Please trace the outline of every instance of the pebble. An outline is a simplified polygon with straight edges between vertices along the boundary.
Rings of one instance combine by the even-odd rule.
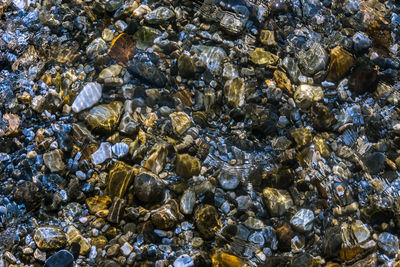
[[[99,83],[95,82],[91,82],[87,84],[86,84],[78,95],[75,99],[72,105],[72,110],[76,113],[78,113],[93,106],[98,103],[101,98],[102,94],[102,87]]]
[[[298,230],[299,231],[305,232],[310,231],[312,230],[314,218],[314,212],[308,209],[300,209],[291,219],[290,221],[294,228]]]
[[[97,150],[91,155],[91,159],[93,163],[94,164],[96,165],[104,163],[107,160],[111,158],[112,158],[112,147],[110,143],[106,142],[102,142]]]
[[[74,258],[72,254],[69,251],[65,250],[61,250],[59,251],[48,258],[45,262],[45,267],[68,267],[73,265]]]

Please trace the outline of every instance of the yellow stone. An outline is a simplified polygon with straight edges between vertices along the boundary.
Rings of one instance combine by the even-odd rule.
[[[112,239],[116,237],[118,233],[116,228],[115,227],[111,227],[105,232],[105,236],[109,239]]]
[[[341,249],[340,252],[340,259],[343,261],[349,261],[353,259],[361,252],[361,248],[357,246],[353,247],[346,247]]]
[[[268,51],[266,51],[262,48],[257,48],[251,52],[250,53],[250,61],[256,64],[261,65],[275,65],[279,59],[280,58],[276,55]]]
[[[330,156],[330,151],[329,147],[324,139],[318,136],[315,136],[313,140],[315,147],[320,153],[324,158],[329,158]]]
[[[330,59],[329,70],[328,74],[327,79],[331,81],[337,81],[347,73],[355,63],[355,59],[353,55],[349,52],[343,48],[339,46],[337,46],[331,50],[330,55]]]
[[[217,250],[213,253],[213,254],[211,258],[213,266],[214,267],[240,267],[243,265],[243,261],[238,257],[237,256],[222,252],[223,251]]]
[[[90,127],[94,130],[102,131],[110,133],[117,127],[120,117],[123,105],[122,102],[115,101],[108,104],[102,104],[94,107],[90,110],[88,116],[87,114],[86,120]]]
[[[115,163],[113,167],[110,171],[106,189],[105,193],[111,197],[112,198],[116,197],[122,198],[125,194],[126,191],[134,176],[133,167],[132,167],[121,161]]]
[[[79,243],[80,247],[80,254],[83,255],[87,255],[89,252],[91,248],[91,245],[89,241],[81,235],[80,231],[73,226],[69,226],[67,230],[67,240],[70,245],[73,243]]]
[[[225,86],[224,91],[225,97],[229,106],[237,108],[243,105],[245,101],[245,84],[242,78],[236,78],[232,80],[227,82]]]
[[[108,241],[106,237],[101,235],[97,237],[92,237],[91,241],[93,245],[97,247],[98,248],[103,248],[107,245]]]
[[[279,70],[275,70],[273,75],[276,82],[279,88],[284,89],[284,91],[290,95],[292,95],[293,94],[291,81],[289,79],[285,73]]]
[[[274,32],[269,30],[262,30],[260,33],[260,41],[263,45],[268,46],[276,46],[277,44],[275,40]]]
[[[196,208],[195,215],[195,217],[196,225],[202,235],[203,238],[207,240],[214,238],[215,234],[215,232],[218,232],[222,225],[220,220],[218,216],[218,213],[215,207],[207,204],[202,204]]]
[[[42,75],[40,79],[47,85],[50,86],[52,85],[52,78],[50,74],[46,73]]]
[[[159,174],[163,169],[164,168],[167,156],[168,153],[166,144],[155,144],[151,151],[150,150],[150,155],[147,159],[144,164],[144,168],[145,168],[156,174]]]
[[[33,238],[38,248],[42,250],[57,250],[62,248],[66,245],[67,241],[66,237],[63,231],[60,227],[52,226],[41,226],[37,228],[36,227]]]
[[[196,176],[200,174],[201,166],[201,164],[199,160],[195,157],[191,156],[188,154],[178,154],[177,157],[176,169],[176,173],[183,178],[190,178],[194,176]]]
[[[300,127],[302,128],[297,128],[291,131],[291,135],[294,139],[296,143],[298,148],[309,144],[312,142],[312,137],[311,130],[305,127]]]
[[[172,123],[172,127],[175,134],[180,135],[190,128],[191,122],[190,118],[186,113],[182,112],[175,112],[170,114],[171,121]]]
[[[108,196],[93,196],[95,197],[90,197],[86,199],[86,204],[88,207],[90,213],[93,214],[94,214],[101,210],[106,210],[111,203],[112,201],[110,197]]]

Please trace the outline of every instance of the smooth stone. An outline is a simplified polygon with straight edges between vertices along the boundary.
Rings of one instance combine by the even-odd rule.
[[[78,95],[75,99],[72,105],[72,110],[76,113],[78,113],[97,104],[100,99],[102,95],[102,87],[99,83],[95,82],[91,82],[86,84]]]
[[[265,229],[265,224],[259,219],[253,217],[249,217],[244,223],[245,226],[250,229],[255,230],[261,230]]]
[[[151,24],[158,24],[171,20],[175,15],[174,11],[166,7],[162,6],[161,6],[156,9],[151,11],[151,12],[144,16],[144,17],[146,21],[147,22]]]
[[[125,242],[120,248],[120,250],[122,254],[122,255],[126,256],[130,256],[128,255],[133,251],[133,247],[127,242]]]
[[[131,135],[135,134],[138,130],[138,126],[131,114],[128,112],[126,112],[122,117],[120,122],[118,130],[122,133],[126,134],[127,135]]]
[[[87,46],[86,50],[86,54],[87,54],[89,58],[92,58],[102,54],[107,51],[107,45],[105,41],[100,37],[95,39]]]
[[[192,50],[197,50],[201,53],[199,53],[199,57],[200,61],[204,63],[211,72],[214,72],[218,70],[223,61],[227,56],[225,51],[222,48],[202,45],[198,45],[196,46],[192,46]]]
[[[133,191],[136,198],[142,202],[147,203],[153,203],[159,201],[163,198],[164,194],[165,185],[163,181],[159,177],[154,174],[150,172],[140,172],[136,177],[134,181]]]
[[[398,237],[390,233],[386,232],[382,233],[381,233],[378,238],[378,246],[386,255],[390,257],[395,257],[397,254],[398,256],[399,248],[399,241]]]
[[[112,158],[112,148],[110,143],[106,142],[102,142],[96,152],[94,152],[91,156],[92,163],[96,165],[104,163],[107,160]]]
[[[195,217],[196,225],[204,239],[209,240],[214,238],[215,234],[215,229],[217,229],[221,227],[221,222],[219,219],[218,213],[215,207],[207,204],[202,204],[196,208],[195,215]]]
[[[358,52],[368,49],[371,46],[372,42],[366,34],[362,32],[358,32],[354,34],[352,39],[353,41],[353,45],[355,50]]]
[[[178,135],[182,135],[185,131],[189,129],[191,124],[191,120],[189,116],[184,112],[173,112],[175,113],[171,113],[169,116],[171,120],[172,126],[174,133]]]
[[[136,40],[136,45],[138,49],[145,49],[152,46],[154,41],[161,33],[162,32],[157,29],[146,26],[143,26],[133,34],[133,39]]]
[[[295,101],[297,106],[301,109],[307,109],[311,106],[313,102],[315,102],[319,101],[323,99],[324,95],[322,88],[319,86],[315,86],[306,84],[302,84],[297,87],[293,97]]]
[[[107,28],[105,28],[102,32],[102,37],[104,41],[108,42],[112,41],[114,37],[114,33],[111,29]]]
[[[102,70],[99,75],[97,81],[98,79],[98,82],[104,83],[106,79],[110,78],[119,77],[117,76],[121,73],[122,67],[121,65],[115,64],[116,65],[112,65]]]
[[[290,221],[294,228],[302,232],[307,232],[312,230],[314,215],[313,211],[312,211],[308,209],[301,209],[292,217],[291,221]]]
[[[167,79],[164,73],[160,71],[158,67],[151,62],[149,62],[151,61],[141,62],[134,59],[128,62],[128,71],[135,76],[137,76],[142,79],[146,82],[156,87],[160,88],[164,87],[167,81]]]
[[[233,169],[225,168],[224,168],[218,176],[218,179],[220,184],[223,189],[228,190],[233,190],[237,188],[237,187],[240,183],[239,173]]]
[[[285,214],[292,205],[293,207],[293,201],[288,191],[286,190],[281,190],[273,188],[265,188],[263,191],[263,196],[267,207],[272,217],[273,216],[281,216]]]
[[[54,250],[63,248],[66,245],[67,241],[66,237],[63,231],[60,227],[52,226],[39,226],[39,227],[35,229],[35,230],[33,238],[38,248],[42,250]]]
[[[275,40],[274,32],[269,30],[263,30],[260,32],[260,36],[259,38],[261,43],[266,46],[276,46],[277,44],[277,42]]]
[[[63,161],[63,154],[62,150],[58,149],[54,149],[56,150],[53,150],[44,154],[43,157],[44,164],[45,164],[47,168],[49,168],[51,172],[58,172],[63,171],[66,167],[65,163]]]
[[[192,58],[189,55],[185,54],[181,54],[178,59],[178,69],[181,76],[188,78],[192,77],[195,73],[196,71],[196,67],[194,63]]]
[[[95,214],[100,211],[105,210],[108,208],[112,201],[110,197],[108,196],[96,196],[92,197],[86,198],[86,204],[91,214]]]
[[[144,164],[143,167],[147,169],[156,174],[159,174],[164,168],[166,163],[166,159],[168,154],[167,145],[165,144],[155,144],[149,153],[149,155]]]
[[[354,236],[356,241],[360,244],[368,240],[370,236],[370,232],[365,224],[360,220],[356,220],[351,224],[351,228],[353,236]]]
[[[250,61],[258,65],[275,65],[279,59],[280,58],[276,55],[268,51],[266,51],[262,48],[255,48],[255,50],[251,51],[249,55],[250,55]]]
[[[328,62],[328,55],[324,48],[323,49],[322,45],[317,42],[314,42],[308,50],[301,50],[296,56],[298,60],[304,74],[308,76],[312,76],[318,72],[324,70]]]
[[[224,65],[223,74],[222,72],[222,77],[228,80],[232,80],[239,77],[239,73],[236,66],[234,64],[230,63],[225,63]]]
[[[122,158],[126,156],[128,154],[129,150],[129,146],[127,144],[120,142],[115,144],[112,147],[112,151],[114,155],[118,158]]]
[[[364,163],[366,167],[370,174],[377,174],[381,172],[384,168],[385,161],[386,157],[384,153],[380,152],[374,152],[374,153],[367,155],[363,158]]]
[[[290,78],[294,83],[298,83],[299,81],[299,77],[301,74],[300,67],[299,69],[298,65],[293,57],[285,57],[283,60],[283,65],[287,71],[288,75]]]
[[[336,227],[331,227],[326,230],[325,233],[324,237],[322,241],[322,251],[326,258],[335,258],[339,256],[340,250],[342,246],[342,242],[341,231],[340,227],[334,226]]]
[[[188,215],[192,214],[195,205],[196,199],[196,195],[194,191],[190,190],[186,190],[183,194],[180,201],[180,210],[183,214]]]
[[[351,69],[355,62],[355,59],[353,55],[349,52],[343,48],[339,46],[338,46],[334,48],[333,48],[330,53],[330,57],[329,70],[327,78],[328,81],[336,81],[343,77],[347,72]]]
[[[176,169],[176,173],[183,178],[190,178],[194,176],[196,176],[200,174],[201,166],[200,160],[188,154],[178,154],[177,157]]]
[[[312,141],[312,134],[310,129],[306,127],[300,127],[302,128],[297,128],[293,129],[290,133],[296,143],[298,148],[305,146],[311,143]]]
[[[120,117],[123,105],[122,102],[115,101],[108,104],[104,104],[96,106],[91,109],[89,113],[86,117],[86,121],[93,130],[102,131],[110,133],[116,128],[119,122]]]
[[[237,108],[238,108],[244,105],[245,101],[245,84],[242,78],[236,78],[234,79],[226,82],[225,87],[224,93],[227,104],[232,107]]]
[[[112,198],[117,197],[122,198],[125,194],[126,191],[128,187],[132,181],[134,176],[134,168],[127,164],[121,161],[115,163],[113,167],[110,171],[108,179],[107,186],[105,191],[107,195],[108,195]]]
[[[174,267],[191,267],[195,266],[194,263],[193,259],[188,255],[185,254],[180,256],[174,261],[173,266]]]
[[[161,207],[152,213],[151,217],[151,221],[154,226],[158,229],[164,230],[168,229],[172,229],[180,219],[183,219],[183,215],[179,213],[179,206],[177,202],[173,199],[171,200],[170,200],[165,204]]]
[[[240,258],[234,255],[229,254],[221,251],[222,250],[215,250],[214,254],[212,254],[211,259],[213,266],[239,267],[243,266],[243,260]]]
[[[88,239],[84,238],[81,233],[78,229],[71,225],[71,226],[68,227],[67,232],[67,240],[70,245],[73,243],[78,243],[79,245],[79,254],[82,255],[87,255],[89,252],[91,248],[91,245]]]

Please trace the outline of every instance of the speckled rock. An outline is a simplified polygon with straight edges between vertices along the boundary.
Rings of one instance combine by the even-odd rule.
[[[120,101],[115,101],[108,104],[104,104],[93,107],[90,111],[86,118],[86,120],[89,125],[93,130],[101,132],[112,132],[118,125],[121,114],[121,112],[123,105]]]
[[[33,236],[35,243],[38,247],[39,249],[44,250],[54,250],[63,248],[66,245],[67,241],[66,237],[64,233],[61,228],[54,226],[39,226],[39,227],[35,229],[34,236]]]
[[[196,176],[200,174],[201,166],[201,164],[199,160],[195,157],[191,156],[187,154],[178,154],[177,156],[176,169],[176,173],[183,178],[190,178],[194,176]]]
[[[45,153],[43,156],[43,159],[45,164],[50,170],[52,172],[58,172],[63,171],[66,167],[65,163],[63,161],[63,154],[62,150],[58,149]]]
[[[202,235],[204,239],[208,240],[212,239],[215,235],[215,232],[218,231],[221,226],[221,222],[220,222],[217,210],[213,206],[206,204],[204,204],[197,207],[195,213],[195,217],[196,225]]]

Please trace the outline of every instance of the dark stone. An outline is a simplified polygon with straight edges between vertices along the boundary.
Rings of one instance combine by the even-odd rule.
[[[352,92],[359,94],[363,94],[367,92],[373,92],[376,90],[378,81],[378,76],[377,71],[370,67],[359,66],[354,70],[349,79],[349,90]]]
[[[307,267],[312,265],[312,258],[309,254],[303,253],[293,258],[290,265],[292,267]]]
[[[290,168],[284,167],[280,167],[274,169],[269,173],[266,181],[266,185],[267,187],[271,187],[279,189],[286,189],[293,184],[295,178],[295,174],[293,170]]]
[[[311,111],[313,122],[315,129],[323,131],[326,131],[330,129],[332,125],[336,123],[336,119],[333,114],[328,107],[324,105],[321,103],[316,103],[311,107]]]
[[[70,251],[72,254],[75,260],[76,259],[79,257],[80,249],[80,244],[77,242],[72,242],[70,247]]]
[[[74,257],[69,251],[65,250],[61,250],[51,256],[47,259],[44,266],[47,267],[69,267],[73,265]]]
[[[17,202],[25,204],[28,210],[35,209],[39,207],[42,199],[44,198],[44,192],[41,186],[30,181],[26,181],[21,184],[18,184],[13,194],[14,198]]]
[[[135,178],[134,185],[134,194],[138,200],[142,202],[149,203],[153,203],[159,201],[163,198],[163,194],[165,186],[161,179],[155,175],[151,173],[147,172],[142,172]]]
[[[166,83],[167,80],[165,74],[160,71],[156,65],[155,65],[151,62],[150,61],[142,62],[135,60],[131,60],[128,64],[128,71],[135,76],[139,77],[148,83],[154,86],[159,87],[164,87]]]
[[[342,244],[341,231],[340,227],[336,226],[335,227],[331,227],[326,230],[328,231],[325,231],[325,235],[322,242],[322,251],[326,258],[334,258],[339,256],[339,254]]]
[[[122,215],[124,211],[125,205],[125,200],[117,197],[114,197],[114,199],[110,209],[109,214],[107,218],[108,221],[113,223],[117,223],[118,224]]]
[[[369,155],[368,155],[363,159],[364,163],[370,174],[376,174],[380,173],[383,170],[385,162],[385,157],[384,153],[380,152],[376,152]]]

